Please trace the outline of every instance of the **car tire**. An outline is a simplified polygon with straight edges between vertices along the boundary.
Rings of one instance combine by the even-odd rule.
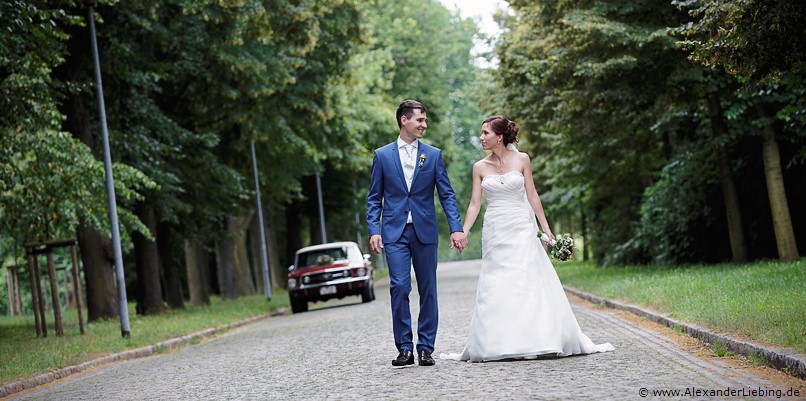
[[[306,300],[304,299],[296,299],[292,298],[290,301],[291,305],[292,313],[297,313],[306,312],[308,309],[308,304]]]
[[[362,303],[366,303],[370,302],[375,299],[374,293],[374,289],[373,280],[370,280],[364,288],[361,294],[362,299]]]

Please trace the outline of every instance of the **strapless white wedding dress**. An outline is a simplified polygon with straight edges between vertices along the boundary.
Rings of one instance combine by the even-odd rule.
[[[596,345],[582,332],[570,306],[559,279],[549,258],[537,236],[538,227],[534,213],[525,198],[524,176],[519,172],[512,172],[502,175],[487,175],[481,185],[487,199],[487,209],[483,220],[482,239],[483,260],[478,283],[475,307],[470,325],[467,343],[461,354],[441,354],[440,358],[476,362],[509,359],[531,359],[540,356],[565,356],[610,351],[615,349],[610,343]]]

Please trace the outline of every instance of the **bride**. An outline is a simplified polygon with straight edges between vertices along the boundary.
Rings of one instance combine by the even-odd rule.
[[[509,359],[533,359],[539,356],[563,356],[610,351],[615,348],[609,343],[596,345],[582,332],[572,311],[556,272],[537,236],[538,229],[536,219],[550,239],[554,241],[532,178],[529,156],[515,149],[519,128],[504,116],[492,116],[483,121],[480,139],[483,148],[492,152],[473,166],[472,197],[465,216],[464,232],[469,233],[480,211],[482,193],[486,194],[487,204],[482,231],[482,265],[478,283],[475,307],[465,348],[461,354],[442,354],[440,358],[476,362]]]

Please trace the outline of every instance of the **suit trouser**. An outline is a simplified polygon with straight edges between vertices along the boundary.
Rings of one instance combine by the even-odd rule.
[[[420,311],[418,317],[418,329],[417,350],[423,349],[433,353],[438,323],[438,309],[436,273],[438,254],[437,256],[438,243],[426,244],[419,241],[413,224],[407,224],[399,240],[393,243],[385,244],[386,257],[389,268],[392,317],[395,344],[398,350],[406,349],[414,351],[413,342],[409,296],[412,288],[411,279],[411,267],[413,264],[420,301]]]

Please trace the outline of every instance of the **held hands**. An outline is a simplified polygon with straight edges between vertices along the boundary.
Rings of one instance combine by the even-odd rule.
[[[375,254],[380,254],[382,249],[384,248],[384,247],[381,235],[376,234],[371,236],[369,242],[370,247]]]
[[[466,233],[462,232],[455,232],[451,234],[451,243],[450,245],[451,249],[456,248],[459,252],[461,254],[468,243]]]
[[[461,254],[464,249],[468,244],[467,235],[463,232],[455,232],[451,234],[451,242],[450,246],[453,250],[454,247],[458,249]],[[371,250],[377,254],[381,254],[381,251],[384,247],[381,235],[374,235],[370,237],[369,243]]]

